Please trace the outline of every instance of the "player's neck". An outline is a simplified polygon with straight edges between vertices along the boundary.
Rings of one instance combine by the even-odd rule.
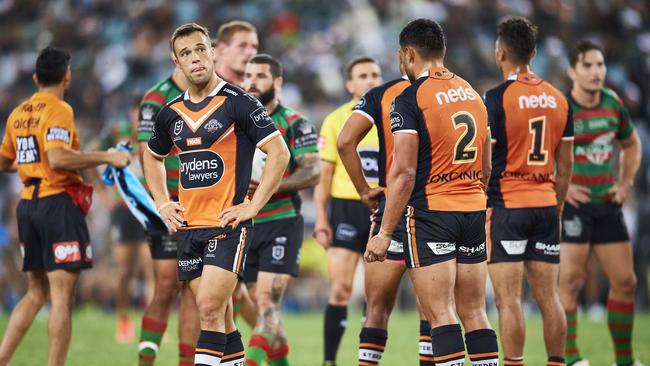
[[[271,115],[279,105],[279,101],[278,98],[274,98],[274,99],[269,102],[269,103],[265,105],[265,108],[268,114]]]
[[[501,69],[502,71],[502,75],[505,81],[511,77],[511,76],[516,75],[520,73],[532,73],[531,67],[529,63],[523,64],[512,64],[507,62],[502,65]]]
[[[65,95],[65,90],[63,86],[61,85],[54,85],[56,86],[39,87],[38,93],[45,93],[54,95],[57,99],[63,100]]]
[[[574,100],[580,105],[584,107],[591,108],[596,106],[600,104],[601,100],[601,90],[593,91],[587,90],[579,86],[574,83],[571,91],[571,95]]]
[[[416,58],[415,64],[413,69],[416,79],[422,75],[428,70],[434,68],[445,68],[444,63],[442,59],[428,59],[430,60],[423,59],[419,60]]]
[[[221,81],[221,80],[215,73],[208,82],[204,84],[199,85],[195,84],[191,84],[188,90],[189,92],[189,99],[194,103],[198,103],[204,100],[217,86]]]
[[[233,69],[224,64],[217,63],[215,68],[216,74],[221,78],[232,84],[239,86],[243,83],[243,73],[238,73]]]
[[[179,68],[175,68],[174,72],[172,75],[172,80],[176,85],[179,89],[184,91],[188,89],[189,87],[189,83],[188,83],[186,78],[182,72]]]

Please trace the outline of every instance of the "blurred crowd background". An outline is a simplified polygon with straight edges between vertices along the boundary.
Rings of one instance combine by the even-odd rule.
[[[397,52],[399,31],[411,18],[428,17],[442,22],[448,41],[447,67],[467,80],[481,93],[502,81],[493,59],[496,23],[506,15],[521,15],[529,18],[541,28],[537,56],[532,64],[536,72],[562,90],[569,89],[567,51],[578,39],[589,38],[604,46],[608,68],[607,85],[618,92],[631,114],[644,144],[644,157],[634,196],[626,206],[626,217],[634,239],[637,274],[639,278],[638,309],[648,309],[648,263],[650,259],[650,59],[650,3],[646,0],[452,0],[436,1],[414,0],[230,0],[176,1],[154,0],[0,0],[0,105],[1,133],[11,109],[36,90],[31,78],[38,51],[50,44],[68,49],[72,53],[73,81],[67,101],[73,106],[83,146],[99,146],[126,119],[134,96],[141,95],[155,83],[171,74],[169,38],[174,28],[182,23],[195,21],[210,28],[214,34],[221,23],[235,19],[244,19],[257,26],[261,52],[272,54],[282,61],[285,71],[282,101],[300,111],[318,128],[325,115],[350,98],[345,92],[343,70],[344,64],[355,56],[368,55],[379,60],[385,81],[398,76]],[[15,207],[20,186],[16,176],[0,173],[0,313],[11,310],[24,290],[25,282],[20,270],[22,263],[16,234]],[[112,309],[115,284],[111,281],[114,264],[110,254],[109,211],[105,200],[97,199],[89,219],[95,262],[94,270],[83,273],[78,301]],[[306,192],[303,212],[307,226],[302,256],[301,277],[294,281],[286,297],[285,306],[294,310],[321,309],[326,303],[328,290],[325,252],[310,238],[314,215],[310,192]],[[607,290],[601,274],[596,269],[581,301],[594,317],[603,316],[602,303]],[[134,305],[142,305],[146,292],[140,280],[134,287]],[[406,281],[399,305],[405,309],[413,306]]]

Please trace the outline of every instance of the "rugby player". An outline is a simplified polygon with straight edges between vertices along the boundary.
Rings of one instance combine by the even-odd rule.
[[[285,143],[261,104],[253,97],[218,77],[214,70],[214,52],[207,29],[195,23],[187,23],[176,29],[170,41],[174,61],[184,74],[189,84],[189,90],[166,105],[156,116],[153,134],[143,157],[146,180],[161,215],[173,232],[181,230],[182,238],[178,246],[178,271],[180,280],[189,282],[199,310],[201,329],[195,349],[195,365],[215,366],[222,363],[235,365],[243,362],[243,346],[240,335],[235,326],[229,304],[251,242],[252,232],[252,220],[277,188],[289,159],[289,153]],[[162,160],[174,148],[179,149],[179,202],[170,200],[164,180],[166,175]],[[246,197],[251,175],[253,156],[256,146],[268,155],[260,183],[250,201]]]
[[[300,114],[280,103],[280,94],[282,86],[282,66],[278,60],[269,55],[259,54],[251,59],[246,68],[243,86],[247,93],[257,98],[264,106],[289,148],[291,156],[287,169],[277,191],[254,219],[255,231],[251,247],[246,257],[244,280],[257,307],[257,319],[256,326],[249,342],[245,361],[245,365],[261,365],[266,361],[272,366],[289,365],[288,358],[289,349],[281,314],[281,300],[290,278],[298,275],[299,256],[304,234],[304,222],[300,212],[301,201],[298,191],[315,186],[319,180],[318,151],[317,147],[318,135],[313,126]],[[259,183],[252,180],[250,191],[254,191]]]
[[[566,341],[566,360],[568,364],[587,366],[589,362],[581,357],[577,344],[577,297],[587,277],[587,262],[592,251],[608,280],[610,286],[607,302],[607,320],[615,350],[615,365],[641,365],[633,357],[631,337],[633,326],[636,279],[633,269],[633,253],[629,235],[624,220],[621,207],[630,193],[641,161],[641,144],[630,117],[621,100],[615,92],[605,87],[606,69],[603,49],[590,41],[582,41],[570,53],[568,74],[573,83],[568,98],[573,112],[575,128],[575,141],[574,148],[575,162],[562,221],[562,241],[560,249],[560,296],[566,315],[568,326]],[[615,145],[620,148],[620,172],[615,176],[614,157]]]
[[[468,83],[444,67],[445,37],[439,24],[429,19],[417,19],[407,24],[399,35],[400,61],[412,84],[395,98],[393,110],[390,115],[391,127],[394,134],[394,155],[387,182],[385,207],[379,232],[370,239],[364,257],[368,263],[385,260],[393,234],[406,208],[404,248],[408,271],[423,312],[431,325],[431,338],[434,363],[438,365],[462,365],[465,358],[465,343],[473,365],[498,365],[497,338],[488,321],[485,308],[486,275],[485,212],[486,204],[484,188],[490,173],[490,144],[486,110],[479,96]],[[464,344],[461,328],[456,319],[457,312],[466,333]]]
[[[489,271],[495,293],[504,361],[507,366],[522,365],[524,361],[525,326],[522,305],[522,287],[525,271],[534,298],[542,314],[547,355],[547,365],[564,365],[564,343],[566,324],[558,292],[560,216],[565,199],[571,173],[573,141],[573,125],[569,105],[562,93],[534,73],[530,65],[536,51],[538,28],[523,17],[511,17],[498,24],[495,54],[496,62],[505,82],[485,94],[492,144],[492,172],[488,190],[487,232]]]
[[[351,295],[355,271],[360,258],[364,251],[370,229],[370,211],[361,201],[340,159],[336,145],[338,134],[360,98],[367,90],[382,83],[381,71],[376,61],[368,57],[359,57],[352,60],[346,67],[346,88],[353,98],[328,115],[323,122],[320,132],[320,183],[315,187],[314,198],[316,207],[315,238],[327,251],[330,280],[330,293],[324,321],[324,365],[331,365],[335,363],[337,351],[346,326],[347,318],[347,308]],[[358,148],[364,167],[364,175],[374,188],[378,184],[378,142],[377,133],[373,130],[359,144]]]
[[[71,106],[63,100],[71,84],[70,56],[68,52],[54,47],[47,47],[41,51],[37,57],[33,79],[39,90],[15,108],[9,116],[0,148],[0,171],[17,171],[24,187],[16,210],[19,240],[23,254],[23,271],[27,273],[28,290],[12,312],[0,346],[0,365],[7,366],[15,350],[41,308],[49,299],[51,303],[48,325],[48,366],[65,365],[71,335],[71,318],[75,289],[81,270],[92,267],[92,250],[84,213],[89,209],[92,190],[83,184],[80,170],[106,164],[123,167],[129,163],[130,157],[127,152],[109,151],[80,152],[79,135],[74,124],[74,114]]]

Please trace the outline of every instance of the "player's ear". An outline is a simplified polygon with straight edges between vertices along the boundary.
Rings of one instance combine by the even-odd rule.
[[[281,76],[277,76],[279,77],[274,78],[273,83],[275,88],[278,89],[282,87],[283,81],[283,77]]]
[[[353,83],[351,79],[347,79],[345,83],[345,87],[348,93],[350,94],[354,94],[354,87]]]
[[[537,48],[536,47],[534,48],[529,61],[532,61],[536,56],[537,52]]]
[[[39,81],[37,76],[35,72],[34,74],[33,72],[32,79],[36,85],[39,85]]]
[[[572,80],[575,80],[575,71],[573,67],[571,66],[570,65],[567,69],[567,73],[568,77]]]

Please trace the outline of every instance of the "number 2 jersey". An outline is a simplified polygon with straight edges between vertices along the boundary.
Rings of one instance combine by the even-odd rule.
[[[393,133],[410,133],[418,136],[418,159],[415,185],[408,205],[421,209],[432,211],[472,212],[485,210],[486,206],[484,189],[481,180],[484,143],[488,133],[487,113],[480,97],[466,81],[444,68],[432,68],[424,74],[396,98],[390,120]]]
[[[555,153],[560,141],[572,141],[574,133],[570,106],[565,97],[550,84],[533,73],[523,72],[512,76],[502,84],[486,93],[485,98],[490,126],[492,142],[492,171],[488,191],[488,206],[511,208],[548,207],[557,205],[554,168]]]
[[[149,150],[158,157],[166,157],[175,146],[180,160],[179,182],[179,203],[186,210],[182,213],[188,228],[214,227],[220,225],[219,215],[225,209],[244,202],[250,181],[253,157],[256,147],[261,147],[273,138],[280,137],[280,133],[259,101],[232,84],[223,81],[201,102],[193,103],[186,92],[166,105],[157,115],[152,136],[148,144]]]

